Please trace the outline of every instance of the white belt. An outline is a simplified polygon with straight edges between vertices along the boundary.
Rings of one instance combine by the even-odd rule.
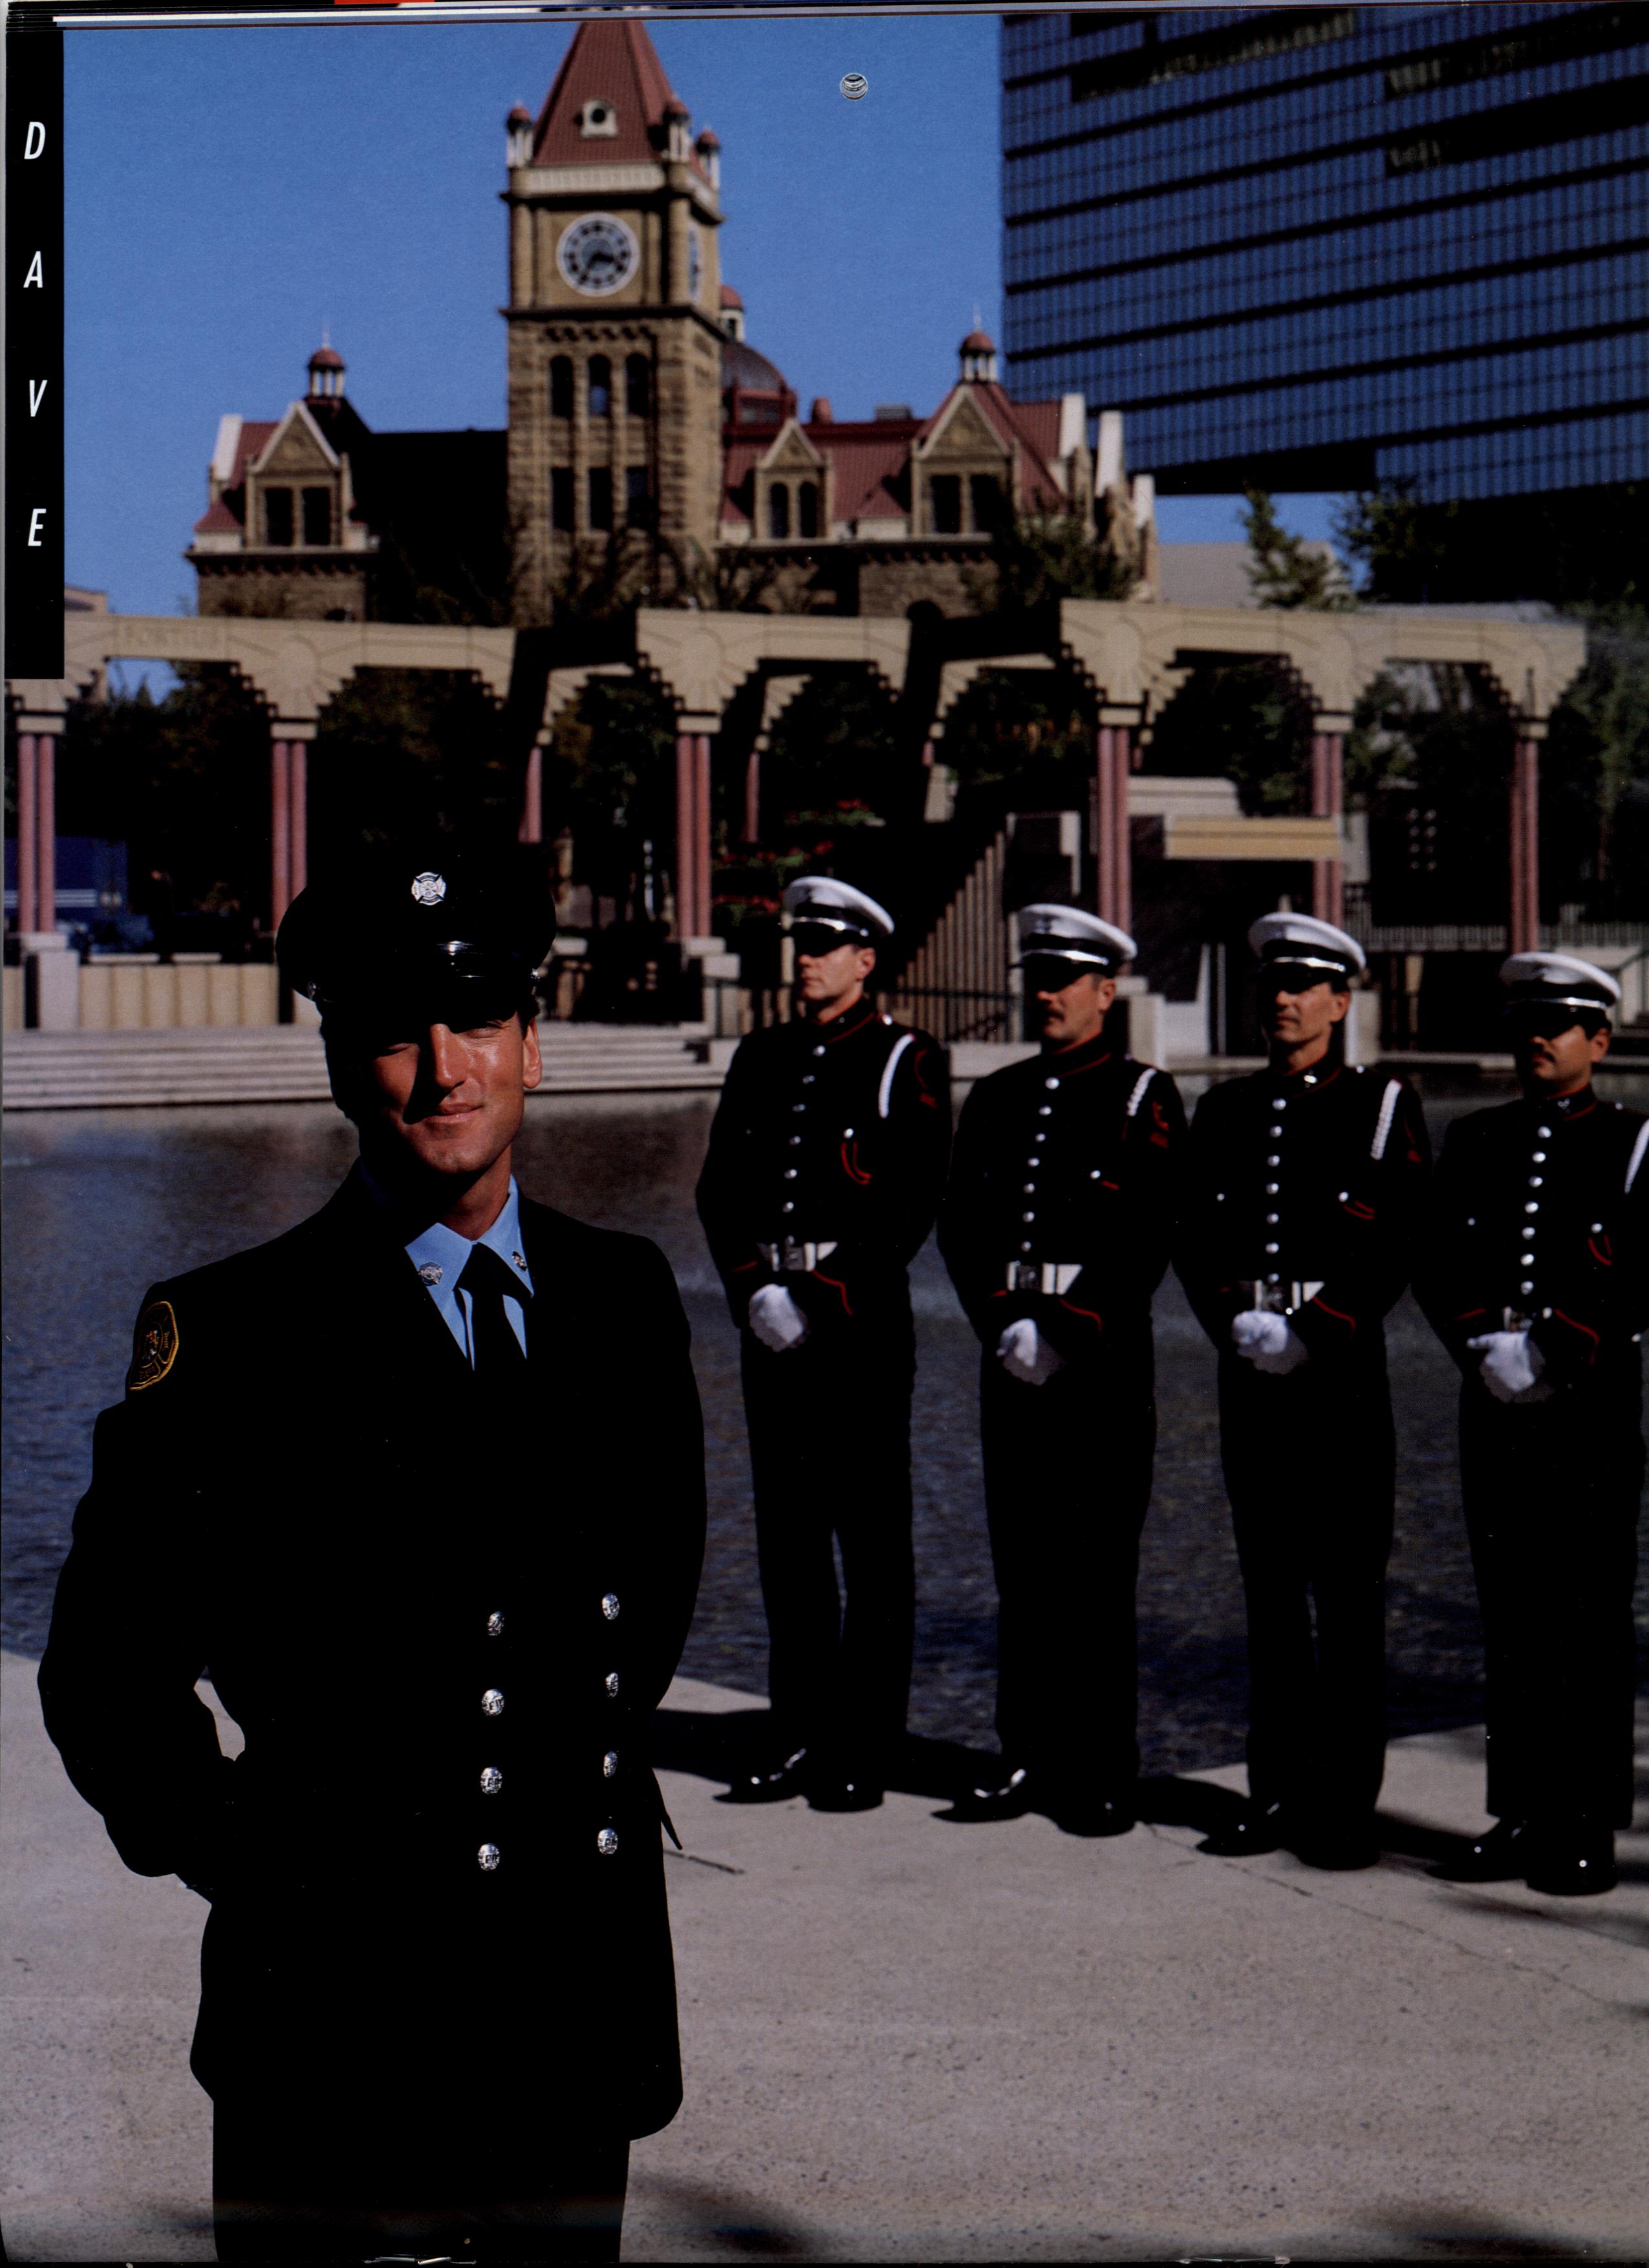
[[[813,1272],[819,1262],[829,1256],[837,1248],[836,1241],[805,1241],[787,1237],[777,1243],[759,1243],[757,1248],[767,1265],[777,1272]]]
[[[1038,1292],[1047,1295],[1062,1296],[1069,1289],[1081,1271],[1082,1263],[1057,1263],[1011,1261],[1006,1265],[1006,1289],[1011,1292]]]
[[[1255,1311],[1290,1314],[1312,1301],[1324,1288],[1323,1282],[1297,1280],[1273,1285],[1260,1281],[1243,1280],[1236,1286],[1248,1300],[1248,1303]]]

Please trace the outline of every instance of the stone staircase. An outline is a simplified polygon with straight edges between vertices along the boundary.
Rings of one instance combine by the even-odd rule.
[[[329,1091],[320,1035],[313,1025],[77,1033],[16,1032],[6,1035],[4,1053],[4,1108],[8,1110],[312,1101],[328,1100]],[[545,1075],[536,1095],[691,1091],[719,1088],[733,1042],[711,1040],[691,1028],[556,1023],[539,1024]]]

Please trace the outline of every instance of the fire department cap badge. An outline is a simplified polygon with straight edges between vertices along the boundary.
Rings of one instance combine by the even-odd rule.
[[[432,907],[439,903],[446,895],[447,885],[445,877],[434,872],[426,870],[415,876],[410,886],[412,898],[420,905]]]
[[[133,1356],[127,1380],[128,1392],[136,1393],[160,1381],[167,1375],[175,1360],[180,1339],[174,1311],[168,1301],[158,1300],[148,1305],[140,1314],[135,1329]]]

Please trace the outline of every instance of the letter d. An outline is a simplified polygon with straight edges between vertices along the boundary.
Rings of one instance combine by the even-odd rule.
[[[26,161],[37,158],[43,153],[46,142],[46,133],[44,124],[39,121],[31,121],[28,126],[24,155]]]

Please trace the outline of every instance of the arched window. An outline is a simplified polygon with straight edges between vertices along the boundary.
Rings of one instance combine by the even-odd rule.
[[[612,385],[611,365],[608,357],[595,355],[588,363],[588,409],[592,417],[603,417],[610,413]]]
[[[804,540],[816,537],[819,532],[819,493],[817,484],[812,482],[804,482],[799,485],[798,496],[798,533]]]
[[[626,405],[629,415],[640,417],[648,416],[651,408],[651,366],[646,357],[632,353],[626,360]]]
[[[791,503],[789,487],[781,482],[776,482],[769,489],[769,535],[772,540],[786,540],[791,534]]]
[[[574,401],[573,364],[570,357],[557,356],[551,359],[549,369],[550,413],[555,417],[571,419],[573,414]]]

